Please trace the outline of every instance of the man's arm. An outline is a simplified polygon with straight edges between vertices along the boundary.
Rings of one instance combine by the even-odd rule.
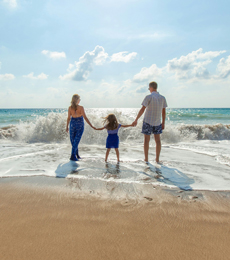
[[[143,107],[140,109],[138,114],[135,120],[132,124],[134,126],[138,125],[137,124],[138,119],[141,117],[144,112],[146,108],[145,106],[141,106]]]
[[[166,108],[163,108],[162,111],[162,131],[165,127],[165,123],[166,115]]]

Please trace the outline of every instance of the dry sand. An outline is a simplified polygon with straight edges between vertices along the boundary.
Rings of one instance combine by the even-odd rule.
[[[104,200],[91,197],[85,198],[76,197],[73,193],[69,193],[46,189],[27,188],[9,183],[0,183],[0,260],[20,260],[47,259],[52,260],[67,259],[88,260],[95,259],[99,260],[122,259],[132,260],[139,259],[175,259],[180,260],[193,259],[230,259],[230,198],[223,193],[213,192],[203,192],[203,199],[186,196],[181,193],[176,194],[181,197],[165,193],[161,188],[155,191],[156,196],[145,198],[141,201],[133,200]]]

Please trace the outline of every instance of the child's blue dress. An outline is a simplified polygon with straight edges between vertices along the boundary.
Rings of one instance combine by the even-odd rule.
[[[118,131],[121,126],[121,124],[119,124],[117,129],[113,130],[107,130],[108,134],[108,136],[106,142],[106,148],[118,148],[119,146],[119,142]]]

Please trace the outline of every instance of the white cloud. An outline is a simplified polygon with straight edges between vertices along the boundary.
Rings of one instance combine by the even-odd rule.
[[[69,66],[68,70],[69,70],[73,69],[75,65],[73,64],[69,64]]]
[[[15,79],[15,76],[12,74],[0,74],[0,80],[11,80]]]
[[[143,93],[148,92],[148,88],[145,86],[141,86],[143,87],[140,87],[136,89],[136,93]]]
[[[79,58],[79,61],[75,61],[74,67],[72,63],[69,66],[68,73],[64,75],[59,77],[59,78],[63,80],[70,79],[77,81],[83,81],[87,79],[89,75],[89,73],[93,70],[93,66],[96,65],[101,65],[105,62],[108,57],[108,54],[107,54],[102,46],[96,46],[94,50],[90,52],[90,51],[85,52],[83,56]]]
[[[101,65],[107,60],[108,56],[108,55],[104,50],[104,48],[100,46],[96,46],[94,52],[95,50],[95,54],[94,63],[97,65]]]
[[[126,51],[122,52],[116,53],[111,56],[111,61],[118,62],[123,62],[127,63],[129,62],[136,57],[137,53],[135,52],[134,52],[127,54],[129,52]]]
[[[102,46],[96,46],[94,50],[90,52],[90,51],[85,52],[83,56],[79,58],[79,60],[74,62],[74,64],[69,64],[69,66],[67,70],[68,72],[67,74],[59,76],[60,80],[65,80],[70,79],[68,80],[82,81],[86,80],[93,69],[93,66],[96,65],[96,66],[104,64],[109,58],[111,62],[123,62],[127,63],[131,61],[132,59],[136,57],[137,53],[136,52],[128,53],[127,51],[116,53],[109,57],[108,52],[107,54]]]
[[[48,75],[47,75],[43,73],[39,74],[38,76],[34,76],[34,73],[32,72],[27,75],[25,75],[22,77],[38,80],[36,79],[40,80],[43,80],[48,78]]]
[[[43,50],[41,53],[52,59],[56,60],[57,59],[66,58],[66,56],[65,52],[52,52],[48,50]]]
[[[147,67],[142,68],[140,72],[135,75],[134,74],[133,81],[136,82],[142,82],[147,80],[151,80],[155,79],[155,78],[160,76],[162,73],[163,69],[159,68],[158,68],[156,64],[151,65],[148,69]]]
[[[185,56],[181,56],[178,60],[178,58],[174,58],[174,59],[168,61],[167,65],[166,65],[168,72],[172,72],[175,73],[175,77],[178,79],[206,78],[210,78],[210,74],[208,71],[206,67],[208,64],[212,62],[212,59],[226,52],[225,50],[223,51],[211,51],[203,53],[203,52],[202,48],[192,52]]]
[[[219,64],[217,66],[218,78],[227,78],[230,74],[230,57],[229,55],[226,59],[224,58],[220,59]]]
[[[17,6],[17,0],[3,0],[3,3],[7,4],[10,8],[16,8]]]
[[[219,63],[216,68],[216,73],[211,73],[208,69],[208,65],[213,62],[213,59],[217,57],[226,52],[225,50],[219,51],[213,51],[203,52],[202,48],[199,49],[179,58],[173,58],[167,62],[166,66],[159,68],[156,64],[152,64],[149,68],[145,67],[140,70],[141,71],[134,76],[132,82],[140,83],[146,81],[158,80],[158,78],[164,76],[164,78],[173,78],[176,80],[187,80],[187,82],[193,82],[199,80],[205,80],[210,82],[213,80],[217,80],[227,78],[230,74],[230,56],[220,59]],[[143,90],[140,88],[135,91],[140,93]]]

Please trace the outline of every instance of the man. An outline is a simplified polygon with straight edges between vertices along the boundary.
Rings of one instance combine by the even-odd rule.
[[[149,90],[151,94],[146,96],[142,103],[142,107],[139,112],[133,124],[135,127],[137,124],[138,120],[142,115],[146,108],[146,111],[144,117],[142,129],[142,133],[144,134],[144,148],[145,162],[148,163],[148,156],[150,136],[152,134],[154,134],[154,136],[156,144],[156,162],[159,163],[159,160],[161,148],[161,142],[160,135],[165,127],[165,123],[166,111],[167,103],[165,97],[161,95],[157,91],[157,83],[155,82],[150,82],[149,85]]]

